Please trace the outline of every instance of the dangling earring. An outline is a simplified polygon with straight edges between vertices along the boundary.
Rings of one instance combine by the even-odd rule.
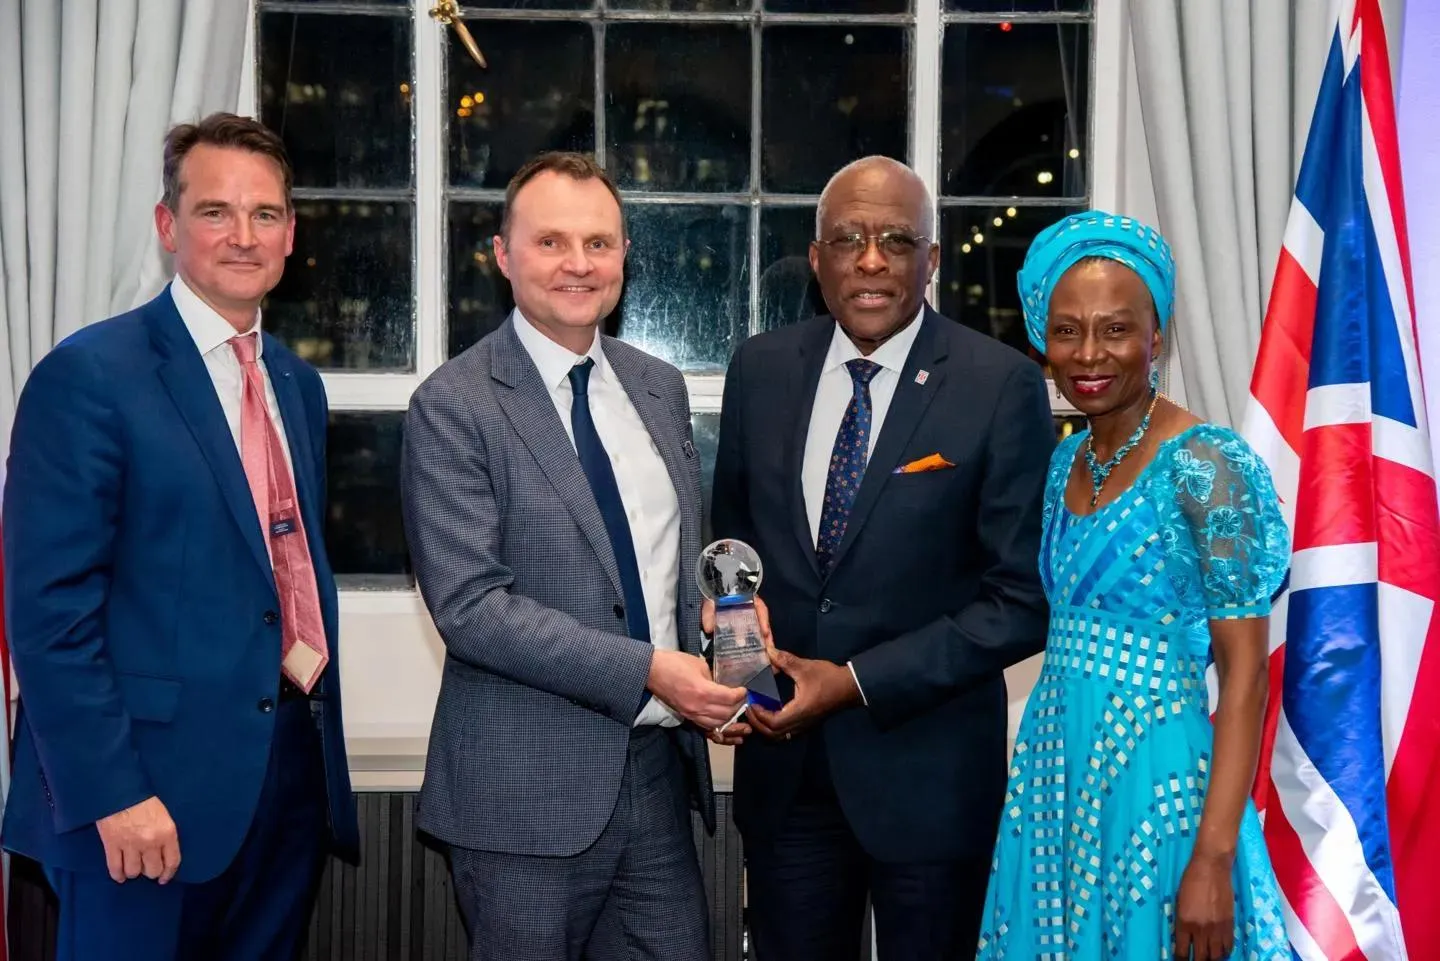
[[[1152,366],[1149,376],[1149,382],[1152,392],[1158,392],[1160,380],[1160,374],[1158,368]]]

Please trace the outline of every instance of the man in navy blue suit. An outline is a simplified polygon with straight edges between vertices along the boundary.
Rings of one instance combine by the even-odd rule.
[[[831,314],[781,328],[747,340],[730,364],[725,388],[713,496],[713,533],[742,539],[759,550],[785,708],[773,713],[757,708],[718,739],[740,741],[735,770],[735,819],[744,839],[752,941],[759,961],[842,961],[858,957],[866,898],[872,903],[880,959],[954,961],[973,958],[1006,777],[1006,695],[1003,668],[1043,649],[1048,613],[1038,576],[1041,501],[1053,434],[1041,369],[1016,351],[936,314],[923,300],[938,260],[933,204],[917,174],[894,160],[872,156],[839,171],[821,195],[810,261]]]
[[[280,139],[253,120],[220,113],[170,131],[164,148],[164,197],[155,210],[157,230],[177,269],[173,284],[148,304],[72,334],[37,365],[24,388],[15,419],[3,507],[8,636],[20,685],[12,786],[3,824],[4,847],[40,861],[60,900],[60,961],[270,961],[294,956],[326,851],[354,856],[359,845],[341,726],[335,585],[323,545],[326,401],[319,375],[261,328],[259,304],[281,277],[294,234],[290,168]]]

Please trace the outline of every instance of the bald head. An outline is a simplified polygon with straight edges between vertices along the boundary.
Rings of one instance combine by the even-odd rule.
[[[914,222],[920,233],[929,238],[934,237],[934,207],[928,190],[918,174],[906,165],[889,157],[874,155],[856,160],[843,167],[832,176],[821,193],[816,215],[815,235],[817,239],[821,237],[825,229],[833,198],[838,194],[849,194],[853,192],[884,197],[899,203],[912,212]]]

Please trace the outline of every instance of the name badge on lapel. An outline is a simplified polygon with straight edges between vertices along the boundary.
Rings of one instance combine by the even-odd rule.
[[[687,459],[693,459],[698,455],[694,443],[690,440],[686,439],[682,445],[682,452]]]

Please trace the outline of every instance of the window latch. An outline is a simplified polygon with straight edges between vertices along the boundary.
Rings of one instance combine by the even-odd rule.
[[[430,17],[440,23],[451,26],[470,55],[482,69],[488,68],[487,61],[460,15],[458,3],[454,0],[438,0],[437,4],[428,12]]]

